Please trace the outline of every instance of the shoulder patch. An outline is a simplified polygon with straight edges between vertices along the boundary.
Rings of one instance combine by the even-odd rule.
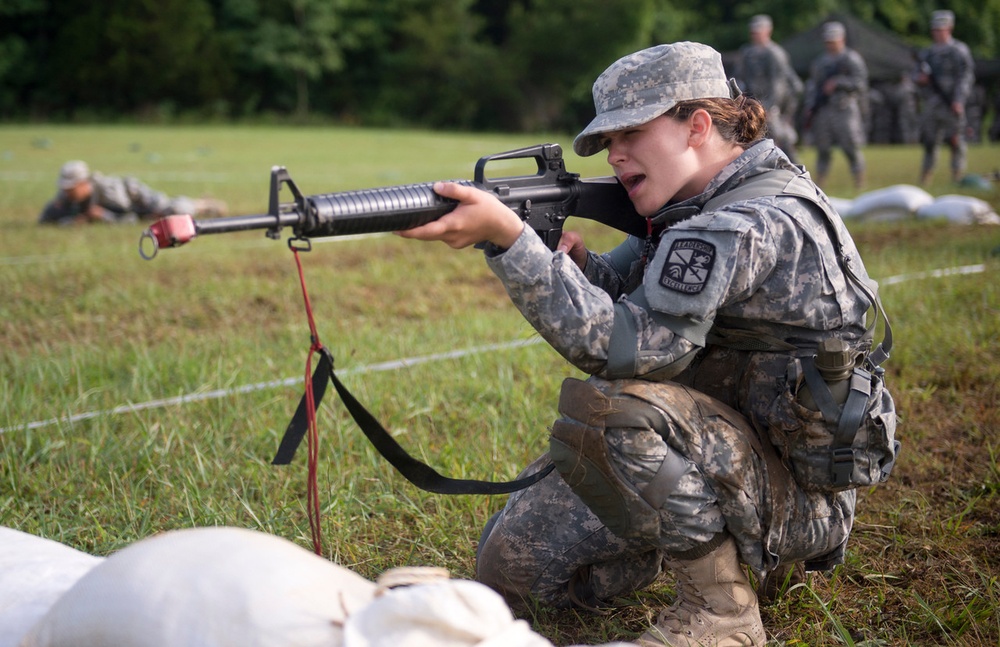
[[[659,281],[663,287],[685,294],[698,294],[703,290],[710,275],[716,259],[716,247],[711,243],[698,239],[677,239],[672,241],[666,257]]]

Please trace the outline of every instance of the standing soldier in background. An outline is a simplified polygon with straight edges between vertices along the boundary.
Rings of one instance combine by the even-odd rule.
[[[965,106],[973,87],[974,79],[973,61],[969,49],[964,43],[953,38],[954,14],[947,10],[933,11],[930,25],[933,44],[920,52],[915,80],[922,89],[921,138],[924,150],[920,182],[926,186],[932,177],[937,158],[937,150],[942,141],[947,141],[952,151],[951,168],[953,181],[958,182],[964,173],[966,162],[966,146],[964,131],[966,123]]]
[[[826,51],[812,62],[805,98],[806,124],[811,130],[818,153],[816,168],[816,182],[823,187],[831,164],[832,147],[837,144],[848,158],[856,189],[864,186],[865,161],[862,150],[866,140],[863,119],[862,102],[866,100],[868,85],[868,70],[863,58],[854,50],[846,46],[846,32],[842,23],[830,22],[823,25],[822,34]]]
[[[798,163],[795,147],[799,138],[793,122],[799,98],[803,90],[802,82],[791,66],[787,52],[771,39],[773,26],[771,16],[760,14],[752,17],[749,24],[749,42],[741,47],[736,75],[740,87],[748,94],[759,100],[766,110],[768,134],[792,162]]]

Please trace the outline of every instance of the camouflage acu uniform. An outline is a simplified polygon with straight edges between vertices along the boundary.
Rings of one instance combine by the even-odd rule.
[[[947,142],[952,151],[951,168],[953,175],[958,176],[966,169],[965,113],[957,114],[951,109],[954,102],[965,105],[971,93],[974,81],[974,63],[968,47],[961,41],[953,39],[946,43],[935,43],[920,52],[919,57],[920,72],[928,74],[930,78],[928,83],[923,86],[921,94],[922,107],[920,116],[921,140],[924,150],[921,172],[923,176],[933,170],[937,160],[937,151],[942,142]]]
[[[835,55],[826,51],[812,63],[805,93],[804,107],[811,116],[810,130],[818,153],[816,173],[820,181],[827,176],[830,167],[833,146],[841,147],[848,159],[852,174],[857,178],[865,171],[865,161],[862,149],[866,142],[863,114],[863,106],[868,88],[868,71],[864,59],[854,50],[847,48]],[[824,94],[823,86],[830,79],[835,81],[836,88],[832,94]]]
[[[89,199],[82,202],[71,202],[63,191],[59,190],[56,195],[44,208],[39,217],[39,224],[58,224],[72,222],[75,218],[89,209],[92,204],[98,205],[102,211],[101,219],[108,222],[125,222],[174,214],[193,214],[197,212],[195,202],[186,196],[170,197],[149,187],[136,179],[131,177],[108,176],[95,172],[89,177],[94,189]]]
[[[841,561],[854,516],[854,490],[831,494],[809,493],[798,486],[768,440],[768,425],[781,423],[778,405],[794,396],[787,372],[793,358],[814,352],[821,338],[834,334],[861,350],[868,344],[864,315],[870,304],[845,278],[827,227],[837,227],[853,270],[869,284],[860,256],[839,219],[829,225],[817,209],[800,199],[773,195],[702,210],[706,203],[775,168],[802,172],[767,139],[750,148],[718,174],[700,196],[666,207],[652,219],[658,233],[648,242],[631,237],[607,255],[591,254],[584,272],[564,253],[552,253],[527,227],[511,249],[487,251],[487,260],[522,313],[547,341],[571,363],[593,376],[586,383],[569,381],[573,389],[591,389],[606,413],[606,452],[619,475],[640,495],[655,497],[654,523],[622,529],[600,501],[585,503],[559,474],[551,474],[534,486],[513,495],[485,529],[477,557],[477,578],[502,592],[513,605],[531,595],[556,606],[604,601],[648,584],[658,575],[661,555],[693,555],[725,531],[735,537],[742,560],[762,577],[780,562],[806,561],[809,568],[827,568]],[[567,421],[571,403],[564,396],[554,436]],[[670,461],[674,482],[657,482],[660,467]],[[538,470],[548,459],[543,457],[525,472]]]
[[[765,44],[746,44],[740,48],[736,77],[741,89],[761,102],[767,113],[768,134],[785,153],[793,160],[798,136],[793,121],[799,97],[803,91],[803,84],[791,66],[787,52],[776,43],[770,41]]]

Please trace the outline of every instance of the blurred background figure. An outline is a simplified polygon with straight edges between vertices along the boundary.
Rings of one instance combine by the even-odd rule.
[[[947,142],[951,150],[951,168],[953,181],[960,182],[966,167],[966,104],[970,97],[974,82],[974,65],[970,51],[966,44],[953,38],[954,13],[946,9],[932,12],[930,27],[933,44],[921,51],[918,57],[918,68],[915,74],[915,81],[922,91],[921,128],[921,140],[924,150],[920,179],[920,183],[926,186],[931,180],[937,159],[937,151],[943,141]]]
[[[805,97],[806,125],[811,129],[814,142],[818,150],[816,169],[816,181],[822,188],[829,172],[833,145],[840,147],[848,158],[856,189],[864,187],[865,160],[862,150],[866,142],[862,103],[867,100],[868,70],[865,61],[856,51],[846,46],[846,31],[842,23],[833,21],[825,24],[822,31],[825,52],[815,59],[811,66]]]
[[[736,77],[740,87],[743,91],[759,100],[766,110],[768,135],[776,144],[794,163],[798,163],[796,148],[798,136],[794,123],[794,118],[803,89],[803,83],[792,67],[787,52],[772,40],[773,24],[771,17],[763,13],[752,17],[749,23],[749,42],[740,48],[736,71]]]
[[[134,222],[140,219],[153,219],[172,214],[186,214],[209,217],[225,215],[227,207],[224,202],[213,199],[195,199],[184,196],[170,197],[163,193],[154,190],[132,177],[107,176],[97,172],[92,173],[86,162],[74,160],[65,163],[60,170],[55,197],[46,204],[39,217],[39,224],[79,224],[95,222],[111,223]]]
[[[910,70],[900,73],[897,82],[888,82],[872,83],[869,89],[868,98],[870,120],[867,139],[868,144],[916,144],[919,140],[918,90]]]

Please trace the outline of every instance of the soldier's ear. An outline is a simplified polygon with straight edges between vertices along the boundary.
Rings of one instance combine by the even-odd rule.
[[[711,115],[705,110],[699,108],[692,113],[688,120],[689,132],[689,145],[693,147],[698,147],[705,143],[707,140],[712,128],[713,122]]]

